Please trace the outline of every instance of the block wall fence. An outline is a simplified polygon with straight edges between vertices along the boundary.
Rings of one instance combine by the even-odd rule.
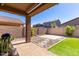
[[[0,36],[4,33],[8,33],[12,34],[13,37],[18,38],[22,37],[22,33],[23,29],[22,31],[23,27],[21,26],[4,26],[0,25]]]
[[[61,35],[66,36],[65,32],[65,28],[63,27],[50,28],[38,27],[36,27],[36,29],[35,34],[38,35],[42,35],[46,34],[53,35]],[[73,37],[79,37],[79,27],[76,27],[76,28],[73,34]]]

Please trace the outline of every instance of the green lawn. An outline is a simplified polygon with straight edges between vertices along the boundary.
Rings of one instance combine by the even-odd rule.
[[[56,55],[63,56],[79,56],[79,38],[67,38],[65,39],[61,42],[54,46],[48,49],[49,51],[56,54]]]

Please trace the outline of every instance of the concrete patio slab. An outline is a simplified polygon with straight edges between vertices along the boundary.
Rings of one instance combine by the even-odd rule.
[[[14,45],[14,46],[17,50],[20,56],[52,56],[56,54],[52,54],[47,50],[36,45],[32,43],[23,43],[25,44]]]
[[[15,38],[12,42],[13,45],[16,44],[25,42],[25,38]]]

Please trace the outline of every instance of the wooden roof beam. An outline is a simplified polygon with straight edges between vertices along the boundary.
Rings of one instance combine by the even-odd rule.
[[[29,16],[33,16],[49,8],[50,7],[51,7],[58,4],[59,3],[44,3],[35,9],[30,13],[29,12]]]
[[[40,3],[32,3],[25,11],[27,14],[28,12],[29,11],[37,5]]]
[[[34,6],[32,6],[34,7],[30,9],[27,13],[29,14],[30,13],[41,5],[43,4],[41,3],[38,4]]]

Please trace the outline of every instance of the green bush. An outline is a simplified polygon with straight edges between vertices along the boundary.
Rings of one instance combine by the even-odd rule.
[[[31,36],[35,36],[35,28],[31,28]]]
[[[69,25],[65,27],[65,32],[67,36],[72,36],[75,30],[75,26],[69,26]]]

